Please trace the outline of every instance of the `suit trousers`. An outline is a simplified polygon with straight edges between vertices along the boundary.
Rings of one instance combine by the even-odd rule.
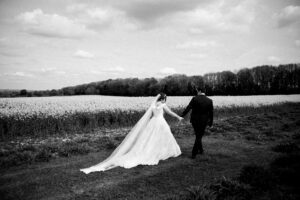
[[[192,124],[196,137],[192,152],[192,156],[196,156],[199,153],[203,154],[202,138],[204,134],[206,126],[206,124],[197,123],[193,123],[192,121]]]

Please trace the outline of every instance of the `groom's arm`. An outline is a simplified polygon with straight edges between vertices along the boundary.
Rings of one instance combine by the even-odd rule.
[[[194,98],[192,98],[192,99],[186,108],[181,115],[181,117],[184,117],[192,108],[192,103]]]

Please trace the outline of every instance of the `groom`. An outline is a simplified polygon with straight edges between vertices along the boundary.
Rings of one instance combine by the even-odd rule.
[[[207,97],[204,93],[202,93],[203,89],[199,87],[198,88],[194,86],[194,93],[196,93],[196,96],[194,96],[180,117],[184,117],[191,109],[192,111],[190,121],[193,127],[196,137],[192,152],[192,159],[196,159],[195,158],[198,153],[203,154],[202,139],[203,136],[207,125],[211,127],[213,123],[213,103],[211,99]]]

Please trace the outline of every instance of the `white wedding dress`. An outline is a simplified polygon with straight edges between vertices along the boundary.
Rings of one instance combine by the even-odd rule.
[[[163,115],[165,111],[170,112],[169,108],[164,103],[157,106],[153,102],[150,107],[141,119],[129,133],[122,142],[107,159],[100,163],[91,167],[79,170],[87,174],[96,171],[105,171],[113,168],[118,166],[126,168],[130,168],[134,167],[138,165],[154,165],[158,164],[160,160],[164,160],[171,157],[175,157],[180,156],[181,152],[180,148],[171,132],[170,128],[165,119]]]

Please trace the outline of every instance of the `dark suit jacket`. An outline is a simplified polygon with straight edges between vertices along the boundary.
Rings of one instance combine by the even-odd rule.
[[[213,122],[213,104],[212,100],[204,95],[198,95],[193,97],[189,104],[184,111],[181,116],[184,117],[191,109],[192,111],[190,121],[192,124],[196,124],[205,126],[207,125],[212,126]]]

